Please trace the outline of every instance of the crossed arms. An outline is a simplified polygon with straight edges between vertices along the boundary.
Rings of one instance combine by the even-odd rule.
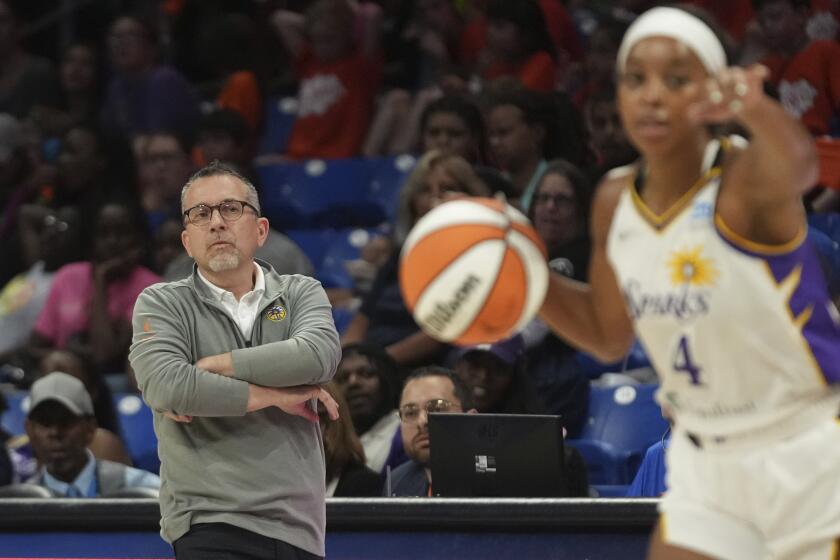
[[[159,284],[144,291],[136,302],[133,321],[134,337],[129,357],[143,395],[149,406],[175,420],[187,421],[193,417],[238,416],[273,406],[316,422],[317,416],[308,404],[314,397],[322,401],[331,417],[337,417],[337,404],[319,385],[332,377],[340,357],[340,349],[327,298],[319,284],[308,280],[289,300],[291,326],[288,339],[205,357],[192,364],[187,307],[175,299],[173,291]],[[206,337],[223,336],[223,333],[208,331]],[[231,328],[220,323],[217,329]]]

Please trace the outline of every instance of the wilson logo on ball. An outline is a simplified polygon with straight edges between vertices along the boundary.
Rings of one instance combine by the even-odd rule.
[[[438,303],[435,307],[433,312],[428,316],[424,322],[428,327],[438,332],[443,332],[446,326],[450,321],[461,306],[463,302],[481,281],[476,275],[470,275],[462,285],[458,289],[451,300]]]

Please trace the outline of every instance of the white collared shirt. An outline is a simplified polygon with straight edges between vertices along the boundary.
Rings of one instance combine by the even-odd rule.
[[[251,331],[260,310],[260,302],[265,290],[265,284],[264,273],[258,264],[254,263],[256,271],[253,289],[245,294],[237,301],[233,293],[217,286],[204,277],[199,269],[198,276],[209,288],[217,300],[233,319],[246,339],[250,339]]]

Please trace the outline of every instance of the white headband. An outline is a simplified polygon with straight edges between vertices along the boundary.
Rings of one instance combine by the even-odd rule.
[[[725,52],[720,41],[712,31],[703,21],[687,12],[679,9],[666,7],[658,7],[649,10],[636,19],[624,35],[617,57],[617,70],[623,71],[630,51],[637,42],[650,37],[661,36],[672,38],[689,47],[698,57],[709,73],[713,75],[724,69],[727,65]]]

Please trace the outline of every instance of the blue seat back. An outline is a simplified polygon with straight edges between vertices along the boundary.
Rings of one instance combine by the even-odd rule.
[[[343,307],[332,307],[332,315],[337,332],[342,335],[354,318],[356,311]]]
[[[119,416],[123,438],[135,467],[155,473],[159,472],[160,462],[157,450],[157,438],[154,431],[152,411],[138,395],[122,393],[113,395],[114,404]]]
[[[335,230],[328,228],[321,229],[297,229],[287,230],[285,233],[290,239],[296,243],[309,259],[317,273],[328,249],[334,241],[336,234]]]
[[[263,166],[257,169],[261,181],[263,212],[277,228],[284,230],[291,228],[317,228],[330,227],[335,228],[365,225],[377,225],[382,221],[378,211],[372,204],[367,194],[370,182],[370,169],[365,160],[359,159],[341,160],[310,160],[305,162]]]
[[[326,249],[316,275],[325,288],[342,288],[351,289],[355,286],[346,266],[347,261],[359,258],[362,249],[377,232],[373,229],[355,228],[341,230],[335,231],[329,244]]]
[[[654,401],[654,396],[659,384],[641,384],[639,385],[624,385],[616,387],[592,387],[589,401],[588,418],[581,434],[581,439],[589,439],[608,443],[617,449],[643,455],[647,448],[661,438],[668,428],[668,423],[662,416],[659,405]]]
[[[3,412],[0,422],[3,429],[11,435],[20,435],[25,433],[25,429],[24,425],[28,412],[30,399],[27,391],[16,391],[5,393],[4,396],[8,406],[7,410]]]
[[[278,97],[274,96],[266,99],[264,112],[265,123],[258,151],[259,155],[268,154],[285,154],[296,117],[298,103],[295,97]]]
[[[393,223],[397,215],[400,192],[404,183],[416,164],[416,158],[408,153],[403,155],[375,158],[368,160],[371,170],[371,178],[367,195],[372,205],[378,207],[382,214],[384,220]]]
[[[613,363],[605,363],[601,362],[589,354],[582,352],[576,352],[575,358],[585,374],[591,379],[596,379],[605,373],[616,373],[651,366],[649,359],[640,344],[636,341],[629,351],[627,356],[623,359]]]
[[[587,467],[588,480],[590,485],[623,485],[631,482],[640,461],[638,456],[634,457],[632,453],[617,449],[608,443],[595,440],[578,439],[576,440],[567,440],[566,444],[577,449],[580,453]]]
[[[604,484],[600,485],[593,485],[593,487],[598,494],[598,497],[605,498],[625,498],[630,485],[622,484],[614,484],[610,485]]]

